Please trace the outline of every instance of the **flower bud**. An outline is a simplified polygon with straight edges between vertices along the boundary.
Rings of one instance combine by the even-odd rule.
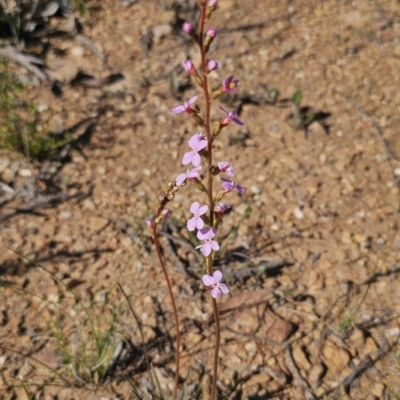
[[[186,60],[183,64],[185,70],[190,73],[193,74],[196,72],[193,62],[190,60]]]
[[[215,100],[216,99],[224,93],[224,92],[221,87],[220,89],[218,89],[213,92],[212,92],[211,96],[212,100]]]
[[[214,60],[210,60],[207,65],[208,72],[210,72],[217,69],[218,67],[218,63]]]
[[[207,31],[206,36],[211,38],[214,39],[216,37],[217,33],[217,32],[216,28],[211,28]]]
[[[207,190],[204,185],[200,182],[196,182],[195,184],[198,189],[203,192],[207,193]]]
[[[161,214],[165,217],[169,214],[169,210],[167,209],[163,209],[165,210],[162,210]]]
[[[206,54],[208,51],[210,46],[217,34],[217,30],[214,28],[210,28],[207,32],[205,38],[204,43],[204,47]]]
[[[221,201],[225,194],[225,192],[224,191],[220,191],[216,196],[214,201],[217,203]]]
[[[153,226],[154,222],[150,219],[146,219],[146,225],[150,228]]]
[[[196,113],[191,114],[192,117],[199,126],[204,127],[205,125],[203,119]]]
[[[184,22],[182,26],[183,31],[188,34],[190,35],[194,33],[194,29],[193,25],[188,22]]]
[[[208,6],[212,8],[216,8],[218,3],[218,0],[209,0],[208,2]]]

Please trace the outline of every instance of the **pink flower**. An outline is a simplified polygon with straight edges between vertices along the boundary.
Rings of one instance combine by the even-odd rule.
[[[214,60],[210,60],[207,65],[208,72],[210,72],[217,69],[218,67],[218,63]]]
[[[177,114],[178,114],[182,112],[188,112],[186,113],[191,114],[195,111],[189,106],[192,104],[196,101],[198,96],[197,95],[190,98],[186,103],[185,101],[183,105],[180,105],[170,110],[174,113]]]
[[[202,241],[203,241],[203,244],[196,247],[196,249],[201,249],[202,254],[206,257],[210,255],[213,250],[215,251],[219,250],[219,244],[215,241],[211,240],[215,237],[216,231],[214,227],[209,227],[211,228],[204,228],[198,231],[197,234],[197,238]]]
[[[217,298],[222,294],[226,294],[230,293],[228,288],[225,284],[221,283],[220,282],[222,278],[222,274],[221,271],[217,270],[213,273],[213,276],[207,275],[202,276],[202,281],[205,286],[211,290],[211,296],[216,299]]]
[[[241,120],[237,118],[237,114],[238,115],[236,110],[234,110],[230,112],[227,111],[222,107],[219,108],[224,111],[226,115],[227,116],[223,119],[221,124],[224,126],[225,126],[229,125],[231,121],[233,121],[237,124],[240,125],[244,125],[244,124]]]
[[[198,166],[190,170],[188,170],[184,173],[181,174],[177,177],[175,182],[176,186],[180,187],[185,181],[186,179],[190,180],[194,180],[194,179],[199,177],[199,171],[200,171],[202,167],[200,166]]]
[[[223,161],[222,162],[218,162],[218,167],[220,171],[220,172],[224,172],[229,176],[234,176],[235,170],[235,168],[231,166],[229,162]]]
[[[188,34],[190,35],[191,34],[194,32],[194,29],[193,25],[188,22],[184,22],[182,26],[183,31]]]
[[[238,89],[239,84],[240,86],[240,82],[241,81],[237,80],[232,79],[235,77],[231,76],[224,80],[222,86],[223,91],[231,94],[235,93]]]
[[[193,74],[195,73],[195,68],[193,62],[190,60],[186,60],[183,64],[185,70],[190,73]]]
[[[220,214],[224,214],[225,212],[226,211],[231,208],[230,206],[225,203],[221,202],[218,202],[215,207],[214,210],[216,213]]]
[[[182,164],[185,165],[191,164],[196,167],[200,165],[201,161],[201,156],[200,158],[199,152],[208,146],[208,142],[205,138],[204,134],[199,133],[192,136],[188,142],[188,146],[193,150],[185,153],[183,157]]]
[[[235,189],[241,194],[245,194],[245,189],[236,182],[230,180],[225,178],[221,178],[222,182],[223,180],[222,187],[225,192],[230,192],[234,189]]]
[[[206,36],[210,37],[211,38],[215,38],[217,34],[217,32],[216,28],[211,28],[206,32]]]
[[[203,215],[207,212],[208,208],[208,205],[206,205],[200,206],[200,202],[193,202],[190,208],[190,212],[195,215],[187,221],[187,228],[189,231],[193,231],[196,229],[202,229],[204,226],[204,222],[201,217]]]

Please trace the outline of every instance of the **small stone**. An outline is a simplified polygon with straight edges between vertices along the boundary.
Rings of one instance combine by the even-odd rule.
[[[393,52],[396,56],[400,56],[400,44],[398,44],[394,47]]]
[[[264,325],[262,331],[264,335],[268,338],[272,340],[281,342],[286,340],[294,333],[296,328],[295,325],[290,322],[283,319],[277,317],[271,314],[266,314],[264,320]]]
[[[261,188],[255,185],[252,185],[250,188],[251,192],[254,194],[260,194],[261,192]]]
[[[246,381],[246,386],[260,385],[264,385],[267,382],[271,381],[272,379],[268,374],[264,373],[259,373],[261,374],[254,374],[250,379]]]
[[[351,244],[352,242],[352,240],[350,232],[346,231],[343,231],[341,237],[343,245],[344,244]]]
[[[358,243],[360,244],[365,242],[369,239],[366,236],[358,234],[357,234],[355,235],[354,236],[354,240]]]
[[[172,26],[168,24],[161,24],[156,26],[152,29],[154,41],[156,44],[159,43],[162,38],[168,35],[172,32]]]
[[[331,268],[332,268],[333,264],[329,261],[325,259],[321,259],[323,260],[320,260],[318,264],[321,269],[323,270],[327,270]]]
[[[322,379],[326,372],[326,368],[323,364],[319,363],[320,364],[314,364],[311,368],[308,374],[308,378],[311,385],[314,389],[320,387],[322,383]]]
[[[302,370],[309,370],[311,366],[311,365],[305,354],[303,350],[300,346],[297,346],[293,348],[293,357],[295,361],[298,368]]]
[[[71,55],[75,56],[76,57],[82,57],[84,54],[84,48],[81,46],[73,46],[71,50]]]
[[[92,199],[85,199],[82,204],[84,209],[90,210],[94,210],[96,209],[96,205],[94,203]]]
[[[383,399],[384,398],[385,386],[383,383],[375,383],[371,391],[373,395],[377,396],[379,399]]]
[[[328,367],[331,366],[338,370],[341,370],[349,364],[351,358],[349,352],[343,348],[335,345],[334,343],[328,340],[323,348],[322,352],[328,365]]]
[[[15,173],[12,169],[8,168],[2,173],[1,179],[6,183],[10,183],[14,180],[15,174]]]
[[[363,331],[359,329],[355,329],[352,333],[349,339],[349,341],[353,347],[359,348],[360,349],[364,347],[365,345],[365,336]]]
[[[188,342],[192,346],[196,345],[201,342],[204,338],[203,339],[203,335],[200,334],[195,332],[190,332],[186,334],[187,343]]]
[[[298,207],[294,209],[294,214],[297,219],[303,219],[304,217],[304,213],[301,208]]]
[[[5,157],[1,157],[0,160],[0,175],[7,169],[10,164],[10,160],[9,159]]]
[[[59,219],[62,220],[68,219],[72,217],[72,215],[73,215],[71,211],[64,211],[59,214]]]
[[[375,342],[373,338],[371,337],[367,337],[365,341],[365,348],[370,352],[372,352],[378,350],[378,347]]]
[[[318,271],[312,270],[309,274],[309,278],[307,284],[308,289],[311,290],[318,290],[324,288],[325,285],[324,278],[323,274],[316,272]]]
[[[102,217],[100,217],[94,216],[96,217],[91,217],[89,220],[89,228],[96,231],[102,229],[108,222],[108,220]]]
[[[275,366],[277,363],[277,361],[275,357],[270,357],[267,361],[267,363],[266,364],[271,367]]]

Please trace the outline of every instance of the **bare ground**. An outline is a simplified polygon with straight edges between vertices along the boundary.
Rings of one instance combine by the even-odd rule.
[[[222,334],[219,388],[230,399],[395,399],[400,396],[398,351],[400,300],[399,295],[400,247],[399,220],[400,149],[399,134],[400,105],[399,76],[400,38],[399,5],[394,1],[245,1],[220,0],[220,9],[212,23],[220,30],[212,54],[221,67],[210,76],[214,86],[231,73],[241,79],[241,96],[224,99],[226,108],[239,107],[245,127],[228,127],[218,143],[216,158],[230,160],[237,169],[237,180],[248,190],[245,196],[227,199],[235,208],[218,233],[224,241],[219,264],[229,282],[232,293],[221,300]],[[179,162],[189,135],[198,129],[187,117],[171,115],[170,108],[197,93],[180,65],[187,56],[197,61],[196,50],[179,31],[180,20],[192,18],[190,3],[175,12],[155,0],[124,6],[118,1],[89,2],[90,18],[83,18],[83,34],[93,42],[88,47],[75,37],[51,37],[46,58],[50,76],[59,81],[63,97],[55,97],[48,84],[32,85],[29,95],[40,104],[54,131],[71,131],[76,141],[41,165],[3,157],[2,180],[17,191],[17,195],[3,204],[1,212],[0,293],[0,372],[1,399],[25,398],[22,382],[36,399],[134,398],[128,376],[145,397],[151,376],[143,353],[143,341],[136,321],[116,283],[120,283],[130,299],[142,327],[148,356],[163,388],[173,383],[175,330],[168,295],[143,221],[156,207],[158,196],[183,169]],[[184,225],[190,203],[200,195],[184,187],[171,205],[172,215],[163,230],[162,245],[176,293],[183,333],[182,387],[190,391],[211,370],[213,331],[211,304],[199,285],[204,269]],[[61,331],[75,360],[82,357],[82,342],[90,349],[95,330],[108,332],[111,318],[115,321],[114,348],[124,339],[130,343],[128,357],[115,365],[104,384],[93,371],[68,367],[57,334]],[[322,118],[296,130],[289,100],[297,89],[302,91],[305,112]],[[257,268],[260,273],[249,276],[242,272]],[[280,91],[276,101],[272,98],[270,88]],[[217,106],[213,107],[214,119],[222,116]],[[93,77],[76,78],[78,70]],[[32,171],[32,177],[23,176],[26,169]]]

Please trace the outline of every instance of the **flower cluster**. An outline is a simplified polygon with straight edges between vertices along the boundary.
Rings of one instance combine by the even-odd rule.
[[[220,246],[216,238],[219,224],[223,222],[223,217],[231,207],[222,201],[223,197],[234,190],[241,194],[245,194],[245,189],[238,183],[232,179],[236,171],[229,161],[214,162],[212,152],[215,147],[214,141],[224,128],[228,127],[232,122],[241,126],[245,124],[239,118],[236,110],[228,111],[221,107],[220,108],[225,115],[216,122],[212,130],[209,125],[210,118],[208,106],[206,116],[202,118],[200,108],[196,103],[199,96],[195,95],[170,110],[175,114],[187,113],[197,123],[201,131],[193,134],[187,142],[189,149],[183,154],[182,165],[190,167],[176,177],[174,182],[169,184],[166,193],[159,198],[159,211],[155,220],[146,222],[151,227],[153,223],[158,223],[165,215],[165,205],[174,198],[176,192],[182,187],[188,184],[193,184],[202,192],[206,194],[208,204],[202,204],[198,201],[194,201],[190,206],[191,217],[187,220],[187,229],[191,232],[195,232],[200,244],[196,247],[207,259],[207,273],[202,279],[204,287],[211,291],[212,298],[217,298],[223,293],[229,293],[227,286],[221,283],[222,275],[220,271],[211,271],[215,252],[219,251]],[[213,59],[207,59],[207,52],[218,34],[217,28],[210,28],[204,33],[203,31],[197,32],[194,26],[189,22],[185,22],[182,27],[183,31],[191,37],[199,46],[202,57],[202,64],[199,70],[189,58],[183,62],[183,67],[193,78],[199,87],[205,94],[207,100],[211,103],[224,93],[233,94],[237,92],[241,82],[232,75],[224,79],[216,90],[209,92],[208,79],[208,74],[218,68],[218,62]],[[203,2],[206,20],[210,19],[217,6],[218,0],[208,0],[207,5]],[[215,195],[213,191],[214,177],[223,173],[228,177],[220,176],[221,185],[220,189]],[[206,178],[200,173],[203,167],[202,163],[206,164],[204,170],[208,178],[207,185],[201,182]]]

